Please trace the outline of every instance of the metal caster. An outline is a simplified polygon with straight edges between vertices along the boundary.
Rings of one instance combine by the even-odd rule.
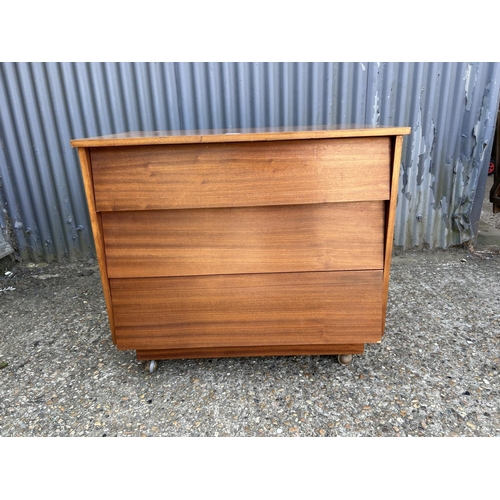
[[[156,361],[155,360],[151,360],[149,366],[149,373],[151,373],[151,374],[157,371],[158,366]]]
[[[341,354],[339,355],[338,356],[338,360],[341,365],[346,366],[351,364],[353,359],[353,355],[351,354]]]

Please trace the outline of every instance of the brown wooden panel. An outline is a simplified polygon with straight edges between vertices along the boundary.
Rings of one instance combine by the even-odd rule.
[[[240,357],[261,356],[284,356],[317,355],[354,354],[362,354],[364,351],[364,344],[325,344],[327,345],[315,344],[317,345],[267,346],[227,347],[209,348],[187,349],[151,350],[138,350],[136,354],[137,360],[185,359],[204,358]]]
[[[98,262],[103,290],[113,342],[115,342],[113,311],[107,271],[107,266],[104,246],[102,224],[100,214],[96,212],[91,168],[90,163],[90,157],[89,150],[84,148],[79,148],[78,151],[84,185],[91,224]]]
[[[280,205],[388,199],[390,182],[390,137],[374,137],[369,138],[324,139],[287,141],[113,147],[95,148],[91,150],[96,205],[98,211],[125,210],[139,210]]]
[[[149,350],[154,349],[315,344],[355,344],[379,341],[381,337],[382,317],[382,287],[383,271],[293,273],[132,279],[110,279],[117,345],[121,349]]]
[[[278,141],[283,140],[333,138],[403,135],[409,134],[411,129],[407,127],[385,127],[366,125],[355,126],[335,125],[294,126],[259,128],[243,128],[200,130],[137,131],[121,133],[98,137],[78,139],[73,139],[70,144],[74,147],[132,146],[140,145],[200,143],[227,142],[262,141]]]
[[[102,212],[102,217],[109,277],[145,277],[310,271],[368,269],[383,269],[385,201],[310,205],[293,205],[287,206],[124,212]]]
[[[394,230],[395,222],[398,191],[398,186],[403,138],[402,136],[398,136],[392,139],[392,147],[393,151],[392,156],[392,164],[391,195],[390,200],[386,202],[386,215],[387,221],[385,225],[385,244],[384,267],[383,293],[382,298],[382,333],[385,329],[386,315],[389,288],[390,270],[393,250]]]

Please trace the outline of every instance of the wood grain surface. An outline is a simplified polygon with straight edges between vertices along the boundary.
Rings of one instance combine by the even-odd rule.
[[[268,142],[257,142],[94,148],[91,153],[96,206],[98,211],[123,211],[165,209],[258,206],[321,203],[389,199],[391,142],[389,137],[326,139]]]
[[[125,212],[102,212],[108,277],[119,278],[254,273],[372,269],[382,269],[384,254],[384,201],[308,205],[297,205],[266,207],[228,208]]]
[[[384,331],[403,135],[410,133],[409,127],[336,127],[323,126],[244,130],[143,132],[74,140],[71,146],[78,146],[89,210],[113,339],[119,349],[134,349],[139,359],[363,353],[364,343],[379,342]]]
[[[119,279],[109,279],[113,301],[117,346],[121,349],[147,350],[155,349],[320,344],[355,344],[379,341],[382,333],[382,287],[383,271],[370,271],[293,273],[234,275],[225,276]]]
[[[90,160],[90,153],[88,149],[79,147],[78,152],[84,186],[92,229],[93,236],[100,273],[103,290],[108,316],[109,323],[113,342],[115,343],[114,321],[113,320],[114,315],[108,278],[106,256],[104,247],[102,223],[100,214],[96,212],[93,185],[92,172]]]
[[[391,193],[390,200],[386,202],[385,244],[384,257],[384,270],[382,312],[382,331],[385,331],[385,326],[387,305],[389,288],[390,272],[393,250],[394,232],[398,192],[398,187],[402,149],[403,136],[396,136],[393,140],[391,188]]]
[[[357,125],[330,125],[294,126],[259,128],[234,128],[228,129],[194,130],[144,131],[127,132],[98,137],[74,139],[70,142],[73,147],[93,147],[175,144],[225,142],[272,141],[298,139],[310,139],[383,136],[400,135],[409,134],[411,129],[407,127],[385,127],[361,124]]]

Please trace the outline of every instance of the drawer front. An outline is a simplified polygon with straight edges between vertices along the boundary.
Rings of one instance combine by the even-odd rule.
[[[350,272],[286,273],[277,274],[127,279],[111,279],[110,283],[114,314],[116,340],[118,348],[135,350],[245,346],[366,343],[380,340],[382,332],[382,271],[354,271]]]
[[[376,137],[265,142],[141,146],[92,148],[91,156],[96,205],[98,211],[125,211],[194,208],[233,207],[302,204],[389,199],[391,146],[389,137]]]
[[[102,217],[108,277],[124,278],[251,273],[377,269],[383,269],[385,207],[383,201],[312,205],[151,211],[125,212],[103,212]]]

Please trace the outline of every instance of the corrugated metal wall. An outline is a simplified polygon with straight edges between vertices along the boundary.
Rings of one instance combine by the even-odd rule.
[[[472,224],[478,221],[498,106],[500,79],[500,63],[0,63],[0,204],[0,227],[24,260],[78,259],[93,255],[93,243],[76,152],[70,146],[69,139],[136,130],[190,129],[366,123],[371,124],[412,126],[412,134],[405,138],[402,162],[401,186],[397,211],[395,245],[406,248],[419,247],[443,248],[469,240],[472,234]]]

